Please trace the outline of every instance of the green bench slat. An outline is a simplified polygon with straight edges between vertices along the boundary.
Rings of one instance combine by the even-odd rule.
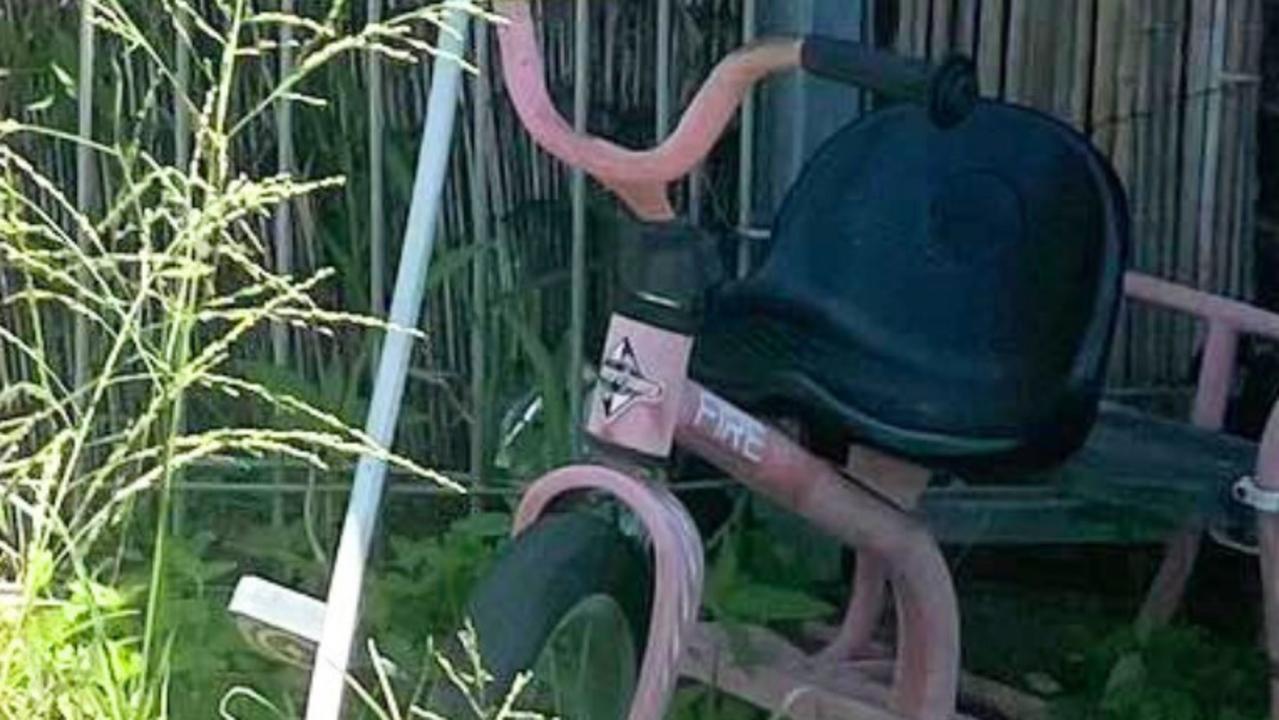
[[[1171,421],[1107,402],[1085,446],[1063,466],[1018,481],[984,484],[979,477],[960,486],[931,489],[923,501],[923,511],[944,543],[1031,544],[1127,542],[1158,542],[1186,519],[1198,513],[1210,518],[1221,512],[1228,487],[1240,477],[1253,471],[1256,444],[1233,436],[1205,431],[1184,423]]]

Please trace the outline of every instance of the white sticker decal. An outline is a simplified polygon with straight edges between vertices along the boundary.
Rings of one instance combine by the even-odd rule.
[[[644,373],[629,338],[624,336],[605,359],[600,371],[600,400],[606,422],[610,422],[623,414],[637,402],[655,403],[663,396],[662,384],[648,378]]]

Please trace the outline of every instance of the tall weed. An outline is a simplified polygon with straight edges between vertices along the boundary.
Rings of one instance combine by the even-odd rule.
[[[334,279],[330,269],[297,278],[276,273],[261,229],[282,204],[338,193],[343,177],[307,179],[264,173],[249,141],[277,103],[324,104],[307,93],[307,78],[337,58],[366,51],[409,64],[435,52],[431,42],[446,12],[481,12],[462,0],[424,7],[354,32],[340,28],[341,1],[316,16],[284,14],[245,0],[217,0],[206,16],[184,0],[89,0],[118,86],[139,91],[117,101],[113,142],[102,142],[24,120],[0,117],[0,273],[9,292],[0,301],[0,362],[7,380],[0,389],[0,575],[9,591],[0,598],[0,716],[19,718],[167,718],[174,645],[184,641],[170,611],[172,487],[184,469],[205,462],[272,456],[324,470],[337,459],[368,453],[429,481],[457,487],[446,478],[380,447],[331,408],[256,380],[236,362],[273,322],[325,337],[387,329],[374,318],[326,308],[316,300],[316,290]],[[98,208],[78,207],[45,164],[49,148],[64,144],[89,146],[102,173],[103,198]],[[192,158],[180,168],[153,148],[172,103],[186,108],[192,118]],[[281,27],[293,28],[296,71],[277,83],[268,83]],[[172,58],[174,36],[192,50],[196,93],[181,93]],[[75,385],[73,325],[88,325],[89,376]],[[194,411],[213,402],[240,407],[232,418]]]

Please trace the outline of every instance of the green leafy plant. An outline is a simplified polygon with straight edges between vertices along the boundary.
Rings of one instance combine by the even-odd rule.
[[[455,663],[428,643],[426,652],[431,661],[423,672],[411,678],[412,683],[396,683],[391,672],[395,666],[371,638],[367,643],[367,653],[371,660],[372,676],[367,684],[352,678],[347,682],[363,716],[380,720],[452,720],[425,706],[433,687],[442,683],[457,690],[471,717],[477,720],[545,720],[541,713],[520,709],[533,680],[531,673],[523,673],[517,676],[510,690],[505,696],[489,702],[485,689],[492,683],[493,677],[483,666],[474,629],[468,623],[456,636],[463,653],[462,663]],[[301,716],[293,709],[274,702],[261,693],[247,686],[238,686],[225,694],[219,705],[219,713],[223,720],[248,720],[246,713],[256,712],[272,720],[294,720]]]
[[[308,75],[344,53],[373,52],[396,61],[413,61],[432,51],[423,30],[440,26],[445,11],[479,12],[463,1],[423,7],[348,34],[338,27],[339,2],[318,18],[259,9],[246,0],[216,2],[208,19],[183,2],[161,2],[162,29],[196,49],[214,48],[197,62],[202,97],[185,95],[156,28],[134,19],[144,8],[118,0],[91,0],[94,24],[121,51],[118,68],[149,67],[149,86],[127,117],[117,117],[117,143],[110,145],[27,122],[0,119],[0,267],[17,289],[3,299],[7,320],[0,328],[6,370],[18,368],[0,392],[0,481],[5,491],[1,572],[21,589],[0,626],[0,714],[15,717],[167,717],[175,647],[184,631],[198,633],[170,591],[176,585],[170,523],[173,484],[184,469],[218,457],[283,457],[322,471],[337,457],[378,456],[403,471],[456,489],[455,483],[383,448],[331,411],[235,372],[231,359],[267,326],[281,324],[318,334],[385,329],[369,317],[324,308],[311,295],[333,275],[327,269],[299,278],[274,272],[260,235],[261,223],[281,205],[340,188],[341,177],[310,180],[253,174],[254,159],[241,157],[243,139],[276,103],[323,101],[301,94]],[[78,207],[42,168],[38,149],[65,143],[90,148],[110,192],[98,209]],[[165,118],[158,102],[162,90],[191,115],[193,151],[189,164],[177,168],[151,152],[146,127]],[[296,33],[296,71],[257,97],[241,95],[241,81],[279,47],[269,39],[283,26]],[[273,422],[220,425],[188,411],[203,397],[231,398]],[[139,553],[145,570],[142,596],[110,589],[123,586]],[[217,573],[184,578],[198,589]]]
[[[87,719],[115,716],[131,699],[120,690],[138,682],[145,672],[144,658],[129,631],[137,616],[132,604],[141,588],[124,591],[93,581],[78,584],[61,593],[53,592],[56,570],[53,557],[46,551],[27,557],[27,582],[20,597],[7,597],[0,629],[0,640],[5,650],[0,669],[6,680],[0,687],[0,706],[8,717]]]
[[[1079,638],[1082,648],[1082,689],[1056,702],[1056,716],[1102,720],[1190,720],[1264,718],[1267,704],[1267,689],[1260,679],[1265,677],[1266,661],[1257,648],[1236,646],[1193,626],[1176,626],[1155,631],[1145,642],[1139,642],[1129,628],[1113,633],[1096,643],[1096,632]]]
[[[510,516],[503,513],[480,513],[462,517],[453,523],[445,533],[435,537],[411,538],[398,533],[389,540],[389,558],[373,582],[369,613],[374,635],[383,638],[392,655],[402,658],[412,657],[412,648],[418,647],[429,638],[453,632],[465,620],[465,604],[474,583],[485,574],[510,531]]]

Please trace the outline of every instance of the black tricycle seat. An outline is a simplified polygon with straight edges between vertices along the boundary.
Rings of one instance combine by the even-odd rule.
[[[748,278],[724,287],[711,301],[695,347],[693,376],[733,401],[755,411],[796,416],[825,436],[869,445],[940,468],[967,471],[1021,472],[1054,465],[1082,445],[1096,417],[1122,288],[1129,225],[1124,191],[1104,158],[1077,131],[1039,112],[1001,103],[983,101],[966,121],[946,131],[932,125],[923,109],[900,105],[868,115],[843,129],[820,149],[789,193],[778,216],[764,260]]]

